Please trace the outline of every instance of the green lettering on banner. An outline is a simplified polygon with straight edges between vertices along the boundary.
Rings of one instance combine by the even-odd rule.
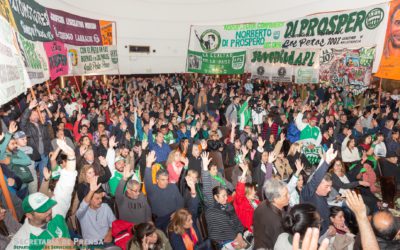
[[[188,72],[194,72],[208,74],[240,74],[244,73],[244,68],[246,55],[245,51],[229,53],[204,53],[188,50]]]
[[[302,51],[295,51],[293,50],[288,52],[284,50],[276,51],[259,51],[255,50],[257,51],[253,51],[253,55],[251,59],[251,63],[262,62],[267,63],[279,63],[298,66],[313,66],[315,62],[314,60],[316,53],[314,52],[306,51],[304,55]]]

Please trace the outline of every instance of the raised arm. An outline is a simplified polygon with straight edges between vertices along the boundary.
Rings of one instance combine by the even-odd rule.
[[[202,168],[201,175],[203,186],[203,190],[204,200],[206,207],[212,207],[214,203],[214,199],[212,193],[212,183],[211,176],[208,170],[208,166],[211,161],[209,157],[209,153],[203,152],[201,156],[202,160]]]
[[[156,156],[154,151],[150,151],[146,158],[146,167],[144,177],[144,182],[146,190],[147,193],[150,194],[155,192],[155,185],[153,184],[152,175],[152,166],[153,164],[156,160]]]
[[[53,214],[59,214],[65,217],[70,207],[71,200],[77,174],[76,167],[76,161],[75,154],[74,150],[69,147],[66,143],[67,142],[57,139],[57,144],[60,149],[67,155],[67,159],[66,168],[62,169],[60,174],[60,178],[55,188],[54,193],[54,198],[57,202],[57,205],[53,209]]]

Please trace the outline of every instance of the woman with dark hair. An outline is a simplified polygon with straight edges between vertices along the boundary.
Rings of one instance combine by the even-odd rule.
[[[236,248],[243,248],[247,246],[246,242],[243,239],[243,227],[235,212],[234,208],[231,204],[227,202],[228,198],[227,190],[223,187],[217,186],[213,188],[212,183],[212,178],[208,170],[208,166],[210,162],[209,155],[208,153],[202,153],[202,161],[203,167],[201,175],[203,184],[203,189],[205,209],[205,214],[209,238],[221,249],[225,244],[230,244]]]
[[[310,204],[306,203],[304,204],[299,204],[294,206],[287,215],[283,218],[283,227],[285,231],[284,233],[280,234],[274,246],[274,250],[283,250],[292,249],[292,245],[293,237],[295,233],[300,233],[301,240],[305,235],[307,228],[312,227],[319,228],[321,223],[321,219],[319,214],[314,206]]]
[[[342,208],[337,206],[330,207],[330,221],[331,225],[325,234],[321,236],[319,241],[322,242],[323,239],[328,238],[330,243],[330,249],[338,249],[349,250],[353,249],[355,235],[351,233],[349,228],[346,225],[345,216],[344,212]]]
[[[174,250],[207,250],[211,249],[211,243],[209,240],[202,242],[201,235],[197,227],[193,222],[192,215],[188,210],[183,208],[176,211],[172,216],[169,226],[168,230],[169,234],[170,242]]]
[[[133,234],[133,238],[128,242],[127,247],[128,250],[173,250],[167,238],[163,232],[155,227],[152,223],[140,223],[142,224],[135,225],[132,229]]]

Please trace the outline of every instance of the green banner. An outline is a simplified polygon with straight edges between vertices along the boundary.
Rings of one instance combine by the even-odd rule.
[[[230,53],[205,53],[188,50],[188,71],[191,72],[207,74],[240,74],[244,73],[244,68],[246,57],[246,53],[245,51]]]

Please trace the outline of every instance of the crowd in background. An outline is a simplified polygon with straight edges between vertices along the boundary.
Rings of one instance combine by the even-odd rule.
[[[179,75],[162,75],[155,77],[113,77],[104,82],[94,79],[86,80],[79,89],[67,84],[66,88],[39,85],[34,88],[35,96],[28,92],[0,109],[0,163],[6,185],[16,211],[17,219],[11,215],[2,191],[0,218],[0,249],[42,249],[47,246],[85,246],[91,249],[117,246],[123,249],[297,249],[316,249],[317,241],[326,249],[400,249],[400,226],[397,216],[387,209],[396,206],[395,202],[382,202],[389,196],[393,201],[400,186],[400,125],[399,121],[400,99],[396,92],[383,92],[379,105],[377,90],[369,89],[359,95],[353,95],[349,86],[299,85],[267,82],[256,79],[241,80]]]

